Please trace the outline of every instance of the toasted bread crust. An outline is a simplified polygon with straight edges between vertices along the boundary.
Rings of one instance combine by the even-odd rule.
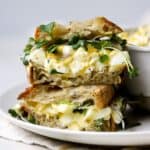
[[[94,90],[93,95],[96,99],[96,101],[95,102],[97,107],[99,108],[103,108],[108,106],[111,101],[109,101],[113,98],[111,97],[114,96],[114,88],[111,86],[102,85],[100,86],[96,89]]]
[[[37,85],[28,88],[18,96],[18,99],[22,99],[28,101],[35,101],[43,103],[49,103],[53,101],[59,101],[63,99],[68,99],[72,101],[75,101],[82,102],[88,99],[92,99],[97,107],[99,108],[103,108],[108,106],[111,102],[114,95],[114,89],[113,87],[109,85],[87,86],[71,87],[63,89],[57,88],[53,88],[47,85]]]
[[[96,37],[97,36],[103,36],[112,34],[116,33],[115,34],[119,33],[123,31],[120,27],[113,23],[109,20],[104,17],[96,17],[96,18],[81,22],[74,21],[70,22],[70,24],[65,26],[57,23],[55,23],[55,25],[52,31],[52,39],[48,40],[53,43],[55,40],[59,39],[63,39],[67,40],[75,34],[77,34],[84,38],[88,38],[87,39]],[[37,27],[37,28],[34,35],[35,37],[35,39],[42,39],[47,38],[47,34],[42,32],[40,29],[40,27]]]
[[[72,76],[64,78],[63,78],[61,74],[54,74],[56,75],[50,74],[43,69],[45,68],[41,68],[34,66],[30,65],[32,66],[27,66],[27,70],[28,78],[29,82],[33,85],[44,84],[42,83],[47,83],[52,86],[58,86],[62,88],[70,87],[72,86],[89,85],[99,85],[103,84],[110,85],[119,85],[122,83],[122,79],[121,74],[125,69],[124,65],[118,72],[110,72],[107,70],[106,70],[103,72],[99,72],[94,70],[94,71],[88,74],[86,74],[74,77]]]
[[[80,36],[92,38],[96,36],[102,36],[104,35],[116,33],[116,34],[122,32],[123,30],[118,26],[110,21],[104,17],[97,17],[93,19],[92,19],[82,22],[71,22],[69,27],[70,29],[70,33],[68,35],[70,34],[71,35],[75,33],[79,33],[82,35]]]
[[[28,99],[30,97],[34,97],[37,93],[38,95],[38,91],[39,93],[42,89],[46,90],[46,92],[50,91],[59,90],[61,89],[58,87],[53,87],[45,85],[31,85],[30,87],[26,88],[25,89],[22,93],[19,94],[17,98],[18,100],[21,99]]]

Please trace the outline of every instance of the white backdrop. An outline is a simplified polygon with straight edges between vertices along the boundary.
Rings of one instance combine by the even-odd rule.
[[[2,34],[12,34],[21,33],[26,34],[27,31],[30,31],[30,28],[35,26],[40,23],[51,20],[63,20],[78,19],[89,18],[94,16],[101,15],[106,16],[120,24],[124,26],[137,24],[144,14],[149,11],[150,7],[150,0],[0,0],[0,27],[1,25],[0,32]]]
[[[54,20],[67,21],[71,19],[85,19],[100,15],[105,16],[124,27],[128,27],[135,26],[143,20],[143,16],[147,16],[150,11],[150,0],[0,0],[0,92],[12,85],[25,80],[25,76],[24,69],[21,64],[21,61],[19,61],[19,56],[21,53],[25,43],[27,39],[33,32],[35,26],[46,22]]]

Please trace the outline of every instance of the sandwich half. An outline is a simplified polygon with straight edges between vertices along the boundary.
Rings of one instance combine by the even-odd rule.
[[[59,24],[55,22],[52,22],[46,25],[41,25],[36,29],[35,36],[29,39],[29,43],[25,46],[24,52],[23,63],[25,64],[29,80],[31,84],[40,84],[47,83],[52,86],[66,87],[84,85],[96,85],[103,84],[116,85],[121,84],[122,80],[123,73],[126,69],[129,73],[131,75],[134,69],[130,61],[129,53],[125,49],[126,41],[122,39],[117,36],[118,33],[122,32],[122,29],[105,18],[103,17],[99,17],[83,22],[71,22],[68,26],[64,26]]]
[[[39,85],[41,86],[36,86],[28,88],[24,92],[19,95],[19,102],[14,108],[10,110],[10,113],[16,113],[16,117],[17,117],[23,120],[28,121],[33,123],[50,127],[86,131],[114,131],[123,128],[124,123],[124,119],[123,114],[125,110],[126,106],[125,101],[120,97],[116,96],[114,90],[113,86],[107,85],[99,85],[72,87],[67,88],[63,89],[57,88],[52,88],[47,85]]]

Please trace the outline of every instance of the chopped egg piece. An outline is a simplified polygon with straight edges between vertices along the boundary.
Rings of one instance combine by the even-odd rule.
[[[33,50],[30,55],[29,57],[29,61],[30,60],[35,63],[42,66],[44,65],[46,58],[44,50],[40,49],[35,49],[37,50]]]
[[[113,110],[112,112],[112,116],[114,121],[116,124],[120,124],[123,119],[123,116],[121,112],[117,110]]]
[[[109,120],[111,116],[111,112],[112,112],[110,107],[106,107],[108,108],[105,108],[99,111],[96,115],[96,119],[100,119],[104,118],[105,120]]]
[[[125,56],[129,57],[127,55],[129,54],[126,52],[115,52],[115,53],[111,55],[110,65],[112,66],[116,65],[125,64]]]
[[[62,50],[63,52],[63,56],[66,57],[70,56],[73,52],[74,51],[72,47],[72,46],[65,45],[67,46],[63,46],[63,50]]]
[[[65,76],[70,76],[72,77],[80,75],[81,76],[85,74],[91,73],[91,71],[96,70],[94,71],[103,72],[105,67],[110,67],[109,71],[117,71],[123,69],[126,64],[126,58],[124,57],[129,57],[128,52],[124,51],[115,50],[111,51],[106,49],[107,50],[103,50],[99,51],[89,45],[88,50],[86,50],[82,47],[79,47],[79,48],[75,50],[69,45],[59,45],[58,48],[59,54],[47,53],[45,50],[39,49],[33,50],[30,55],[30,59],[33,63],[38,64],[44,67],[44,69],[48,72],[50,72],[55,69],[58,72],[62,73],[65,78]],[[105,55],[108,55],[109,60],[105,63],[100,61],[100,56],[105,54]],[[58,55],[59,57],[56,56]]]

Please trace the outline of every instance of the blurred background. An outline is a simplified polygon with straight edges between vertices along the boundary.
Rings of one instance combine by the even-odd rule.
[[[150,0],[89,0],[31,0],[0,0],[0,69],[1,73],[0,74],[0,92],[4,91],[5,89],[18,83],[26,81],[25,75],[25,71],[20,59],[24,46],[27,41],[28,37],[32,36],[34,31],[35,27],[40,24],[47,23],[50,21],[54,21],[67,22],[70,20],[80,20],[90,18],[97,16],[105,16],[122,27],[127,28],[136,26],[140,24],[150,23]]]

